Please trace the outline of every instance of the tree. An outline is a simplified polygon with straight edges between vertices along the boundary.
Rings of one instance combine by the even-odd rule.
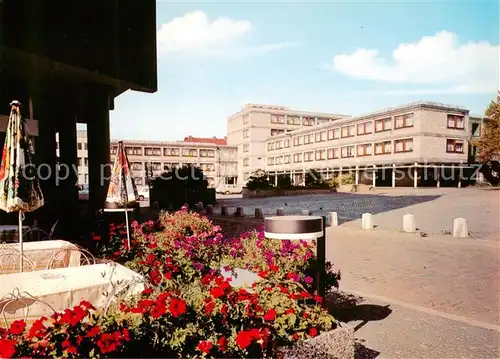
[[[258,170],[254,172],[253,172],[250,177],[246,185],[247,190],[257,190],[268,189],[274,186],[269,182],[267,173],[263,170]]]
[[[328,188],[328,184],[323,181],[321,174],[317,171],[313,169],[312,169],[305,173],[305,185],[306,187],[315,188]]]
[[[477,146],[477,157],[480,162],[485,163],[493,161],[498,161],[500,156],[500,92],[495,100],[490,103],[485,113],[487,119],[484,120],[483,125],[483,130],[480,138],[473,143]]]
[[[292,184],[291,179],[289,174],[281,174],[283,175],[278,175],[277,184],[279,189],[288,189],[292,187]]]

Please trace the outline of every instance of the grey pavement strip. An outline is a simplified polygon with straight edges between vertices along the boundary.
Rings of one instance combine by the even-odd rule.
[[[373,294],[364,293],[346,288],[341,288],[343,292],[347,292],[360,297],[372,299],[379,301],[397,305],[403,307],[417,311],[429,314],[434,315],[447,319],[478,327],[485,329],[492,330],[496,331],[500,333],[500,326],[472,319],[462,316],[455,315],[435,310],[412,304],[389,298]]]

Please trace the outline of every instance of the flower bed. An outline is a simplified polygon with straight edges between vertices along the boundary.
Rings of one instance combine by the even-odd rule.
[[[140,297],[121,301],[111,308],[106,315],[85,302],[75,308],[47,319],[43,317],[28,328],[23,321],[16,321],[8,328],[0,331],[0,357],[176,357],[180,358],[209,357],[225,358],[264,357],[273,353],[279,347],[286,347],[334,328],[337,322],[321,307],[321,298],[315,296],[314,268],[316,261],[314,244],[303,241],[279,241],[264,239],[262,231],[246,233],[237,238],[224,238],[219,227],[213,225],[207,218],[182,210],[174,214],[161,214],[158,223],[148,222],[140,225],[134,222],[134,238],[130,249],[126,248],[122,227],[111,228],[111,239],[109,243],[98,243],[101,253],[146,276],[150,283]],[[250,288],[236,288],[221,274],[221,270],[245,269],[258,275],[259,279]],[[327,289],[338,285],[339,275],[328,267]]]

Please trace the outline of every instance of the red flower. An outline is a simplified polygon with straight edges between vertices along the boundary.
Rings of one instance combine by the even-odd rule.
[[[218,341],[218,345],[221,351],[224,352],[228,349],[227,348],[228,341],[225,337],[221,337]]]
[[[93,326],[91,329],[87,331],[86,336],[88,338],[92,338],[98,336],[100,332],[100,327],[96,325],[97,326]]]
[[[10,340],[4,339],[6,340],[0,340],[0,358],[4,359],[5,358],[11,358],[15,355],[16,351],[16,341],[14,340]]]
[[[274,321],[276,318],[276,311],[273,309],[269,309],[263,317],[264,320],[269,321]]]
[[[158,303],[151,309],[150,314],[153,318],[158,318],[165,314],[166,313],[166,309],[164,305],[159,303]]]
[[[313,337],[317,336],[318,332],[316,328],[310,328],[309,331],[309,336]]]
[[[154,270],[152,271],[151,272],[149,276],[151,281],[151,282],[153,285],[157,285],[161,283],[162,278],[161,274],[158,270]]]
[[[242,349],[244,349],[248,347],[251,343],[253,339],[251,333],[247,331],[240,331],[237,335],[236,340],[236,344]]]
[[[122,331],[122,339],[127,342],[129,342],[131,340],[130,335],[130,333],[128,329],[126,328],[125,327]]]
[[[112,352],[116,350],[117,348],[117,344],[113,335],[107,333],[103,333],[100,337],[97,343],[98,346],[101,351],[102,354],[104,354]]]
[[[153,293],[153,289],[151,288],[147,288],[143,290],[141,294],[145,296],[148,296]]]
[[[299,334],[297,333],[295,333],[292,335],[292,339],[297,340],[299,340]]]
[[[322,303],[323,299],[321,296],[316,295],[315,297],[314,295],[314,300],[318,303]]]
[[[177,317],[181,315],[186,313],[186,304],[187,303],[182,300],[176,298],[172,298],[169,305],[169,310],[171,314],[175,317]]]
[[[213,346],[213,344],[209,341],[202,341],[198,344],[197,348],[201,351],[205,353],[209,353]]]
[[[25,324],[24,320],[16,320],[11,323],[10,328],[9,330],[11,334],[15,335],[19,335],[23,333],[26,327],[26,322]]]
[[[214,302],[210,300],[205,306],[205,315],[211,315],[213,311],[215,306]]]
[[[285,314],[294,314],[295,312],[296,311],[292,308],[288,309],[285,311]]]
[[[266,271],[259,271],[258,274],[258,276],[262,278],[266,278],[268,274],[268,272]]]
[[[210,291],[210,294],[216,299],[224,295],[225,293],[223,288],[219,286],[214,288],[213,287]]]
[[[90,302],[83,300],[80,302],[80,306],[88,310],[95,310],[95,308]]]
[[[269,266],[269,270],[274,271],[272,272],[277,272],[279,269],[279,267],[273,264]]]
[[[45,327],[43,324],[43,322],[48,319],[45,317],[41,317],[33,322],[32,326],[30,327],[28,335],[28,339],[30,339],[34,337],[39,337],[43,336]]]
[[[93,238],[94,241],[100,241],[101,240],[101,236],[94,235]]]

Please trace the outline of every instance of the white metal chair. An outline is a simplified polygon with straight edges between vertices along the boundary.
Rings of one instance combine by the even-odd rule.
[[[95,264],[98,262],[94,256],[87,250],[83,248],[73,244],[58,249],[54,251],[49,260],[47,265],[47,269],[63,268],[64,267],[75,266],[90,265]]]
[[[19,265],[21,256],[21,252],[17,249],[11,244],[0,244],[0,274],[14,273],[19,271]],[[36,271],[36,264],[23,254],[23,271]]]
[[[7,294],[0,299],[0,312],[2,323],[4,328],[8,328],[10,326],[9,322],[9,318],[13,321],[19,319],[28,320],[29,316],[30,307],[35,304],[39,303],[48,308],[52,313],[50,314],[56,313],[56,310],[49,304],[33,296],[27,292],[21,292],[18,288],[14,288],[13,291]],[[23,313],[19,316],[15,316],[19,312]]]

